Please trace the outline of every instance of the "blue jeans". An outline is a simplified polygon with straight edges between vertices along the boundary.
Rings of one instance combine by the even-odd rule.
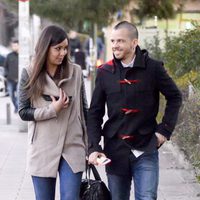
[[[62,158],[61,158],[58,171],[59,172],[60,184],[60,199],[63,200],[79,200],[79,195],[81,180],[82,176],[82,172],[77,173],[73,173],[73,172],[66,161]],[[40,177],[32,176],[32,180],[33,182],[36,199],[37,200],[55,200],[55,196],[56,178],[52,178]]]
[[[17,91],[17,82],[16,82],[13,80],[7,80],[7,87],[8,93],[10,97],[15,109],[14,112],[17,112],[18,110],[18,106]]]
[[[156,200],[157,198],[157,192],[159,176],[159,165],[158,150],[153,151],[155,152],[148,153],[146,152],[137,158],[135,158],[134,155],[130,155],[131,176],[122,176],[118,175],[108,174],[108,185],[111,192],[112,198],[112,200],[128,200],[131,198],[130,197],[131,182],[133,178],[134,184],[135,196],[135,200]]]

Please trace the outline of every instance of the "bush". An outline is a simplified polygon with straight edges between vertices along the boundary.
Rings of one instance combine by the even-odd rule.
[[[180,77],[187,73],[191,71],[199,72],[200,70],[200,58],[199,54],[200,50],[200,44],[199,46],[200,40],[200,26],[196,26],[196,28],[192,30],[189,30],[185,32],[183,32],[178,36],[170,38],[168,37],[166,38],[165,47],[165,51],[163,54],[164,61],[166,65],[166,66],[175,77]]]
[[[159,36],[158,32],[155,36],[153,36],[152,40],[150,42],[147,40],[145,40],[144,44],[146,49],[148,50],[151,57],[158,60],[161,60],[163,56],[162,50],[160,46],[161,40],[159,37]]]
[[[150,56],[156,59],[164,61],[165,65],[172,77],[178,80],[178,85],[185,88],[190,84],[192,84],[200,89],[200,58],[199,54],[200,50],[200,26],[196,25],[194,30],[190,30],[180,33],[180,35],[172,37],[167,37],[165,40],[165,48],[163,51],[161,48],[161,40],[158,34],[154,36],[152,41],[150,42],[145,41],[145,47],[148,49]]]
[[[146,43],[146,48],[150,51],[150,55],[155,58],[163,60],[167,69],[178,85],[182,91],[183,97],[183,105],[180,112],[179,119],[175,132],[177,134],[173,134],[172,139],[179,147],[183,151],[190,162],[192,163],[196,170],[197,178],[200,182],[200,115],[200,91],[199,93],[200,85],[200,55],[199,57],[200,49],[200,26],[196,26],[195,30],[190,30],[183,32],[178,36],[170,38],[166,38],[165,42],[165,50],[161,51],[160,44],[160,40],[158,36],[155,36],[153,41],[150,43]],[[164,98],[161,96],[159,115],[158,115],[157,119],[159,122],[162,118],[166,102]],[[188,85],[193,85],[195,94],[189,98],[188,89]]]
[[[186,156],[196,169],[200,172],[200,122],[199,124],[200,118],[200,108],[199,110],[200,104],[200,92],[198,91],[191,98],[184,101],[179,117],[179,122],[177,125],[176,130],[176,134],[173,135],[172,140],[174,140],[185,154]]]

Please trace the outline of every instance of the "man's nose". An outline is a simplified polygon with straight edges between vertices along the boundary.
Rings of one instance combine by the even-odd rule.
[[[114,48],[118,47],[118,42],[116,41],[112,43],[112,47]]]

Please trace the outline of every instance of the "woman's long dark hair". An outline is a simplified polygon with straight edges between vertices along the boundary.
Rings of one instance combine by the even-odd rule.
[[[49,48],[58,44],[62,42],[66,39],[68,40],[68,47],[69,45],[69,41],[68,37],[66,33],[61,27],[53,25],[50,25],[43,29],[36,45],[35,50],[35,54],[31,66],[32,64],[32,72],[29,80],[27,84],[26,88],[28,88],[28,96],[32,98],[35,98],[41,95],[43,91],[44,86],[46,82],[45,76],[46,70],[46,64]],[[69,64],[68,52],[67,54],[64,58],[60,66],[61,67],[63,68],[63,73],[60,75],[62,79],[65,75],[66,76]]]

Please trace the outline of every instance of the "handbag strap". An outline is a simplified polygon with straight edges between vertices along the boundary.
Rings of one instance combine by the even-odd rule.
[[[97,180],[101,181],[101,178],[95,166],[91,164],[88,164],[88,162],[86,162],[86,179],[90,180],[90,176],[91,172],[91,170],[94,176],[95,180]]]
[[[89,176],[90,176],[90,172],[91,170],[94,176],[95,180],[101,181],[101,178],[95,166],[91,164],[89,164]],[[89,177],[89,178],[90,178],[91,177]]]

